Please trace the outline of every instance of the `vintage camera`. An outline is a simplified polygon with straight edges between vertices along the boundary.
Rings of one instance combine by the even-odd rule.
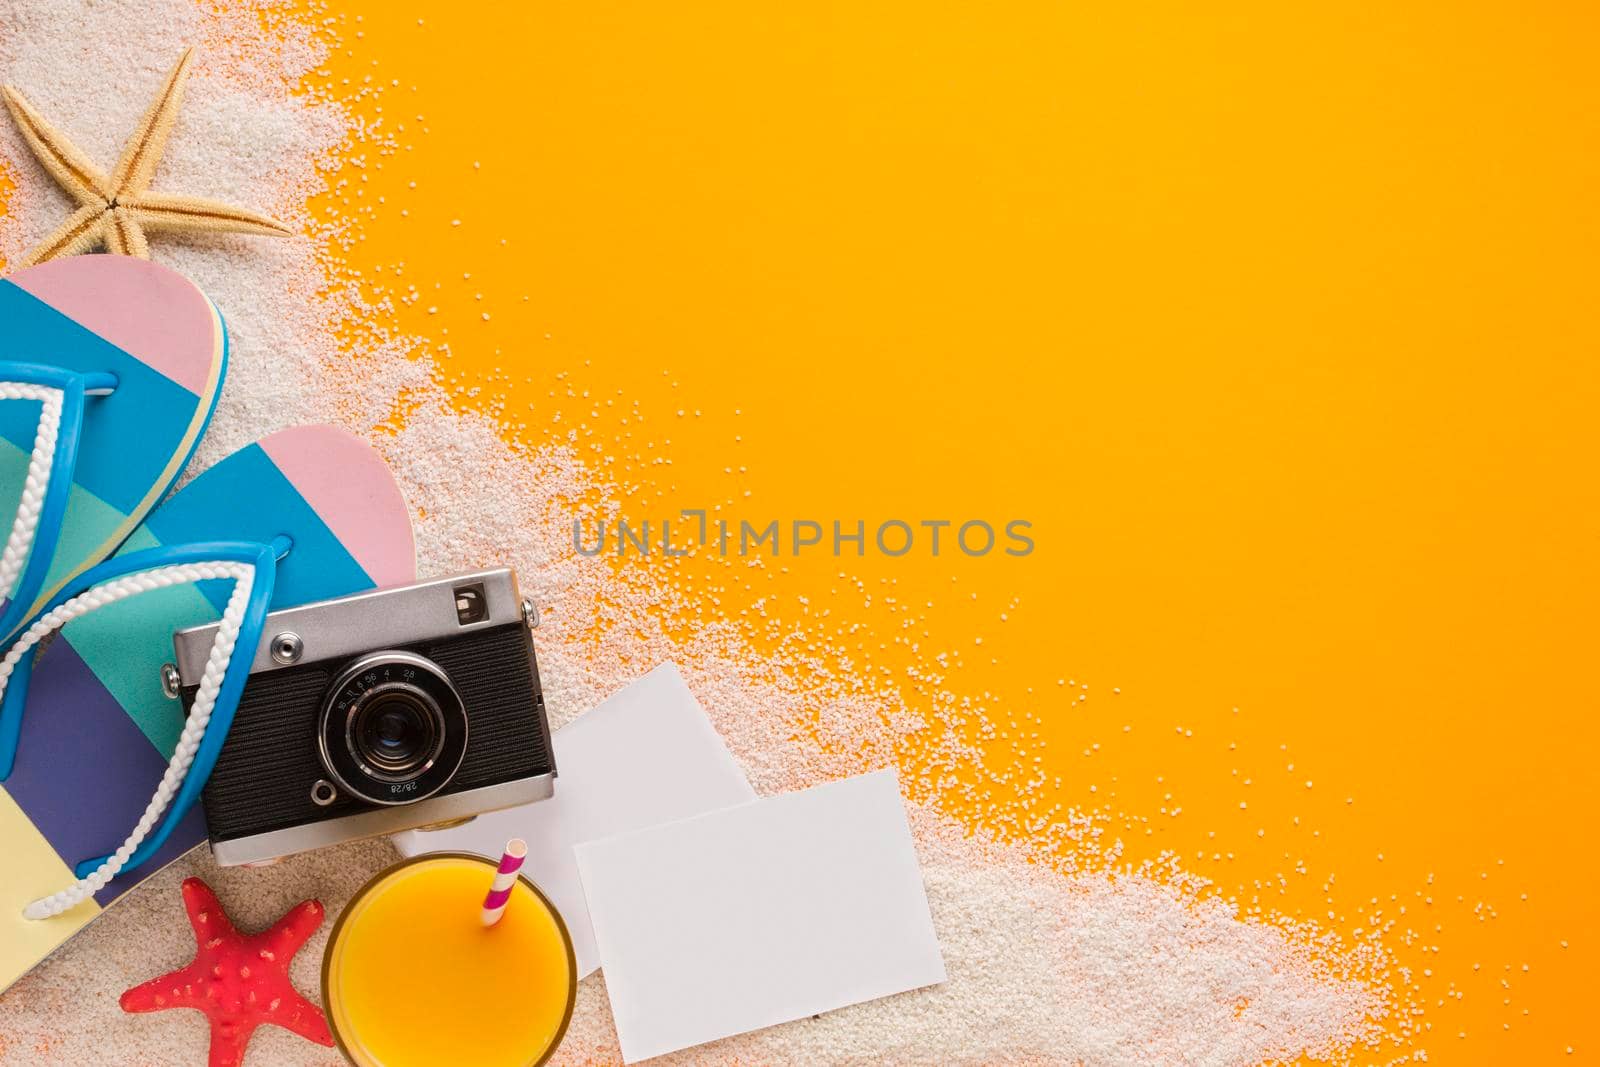
[[[551,796],[556,772],[531,635],[538,614],[519,595],[512,570],[497,569],[325,601],[270,614],[229,734],[202,796],[213,855],[221,865],[257,864],[340,841],[453,822]],[[177,632],[174,682],[187,711],[193,701],[216,630],[215,624]]]

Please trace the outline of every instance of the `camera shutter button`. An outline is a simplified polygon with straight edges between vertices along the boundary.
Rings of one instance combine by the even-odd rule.
[[[273,636],[270,645],[270,652],[273,659],[280,664],[288,665],[298,662],[302,656],[304,651],[303,642],[299,635],[293,632],[286,631]]]

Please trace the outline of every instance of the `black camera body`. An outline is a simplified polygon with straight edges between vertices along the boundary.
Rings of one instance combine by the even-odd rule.
[[[518,593],[513,572],[501,568],[327,601],[269,614],[232,726],[202,796],[213,855],[220,865],[258,864],[324,845],[408,829],[464,821],[482,813],[550,797],[556,772],[531,633],[538,616]],[[179,697],[190,708],[216,631],[215,625],[181,631],[174,637]]]

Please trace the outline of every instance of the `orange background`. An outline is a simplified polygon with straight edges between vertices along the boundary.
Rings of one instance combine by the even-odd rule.
[[[503,405],[528,442],[586,423],[614,454],[669,455],[625,513],[650,520],[725,501],[736,518],[1032,520],[1038,549],[1029,557],[782,560],[717,576],[730,614],[766,595],[770,614],[793,621],[799,594],[827,604],[875,669],[912,662],[887,594],[912,607],[924,649],[960,655],[948,685],[987,702],[1001,722],[1034,712],[1066,800],[1150,819],[1117,824],[1136,859],[1170,848],[1228,892],[1285,875],[1261,902],[1353,931],[1374,898],[1417,937],[1388,939],[1421,986],[1431,1063],[1529,1063],[1593,1045],[1595,690],[1597,384],[1594,267],[1600,246],[1600,88],[1594,8],[1578,4],[1236,4],[1223,14],[1157,1],[1130,5],[966,4],[429,5],[425,12],[343,2],[332,84],[370,74],[397,148],[349,205],[372,212],[351,265],[423,291],[400,324],[454,349],[447,373],[484,390],[463,404]],[[613,446],[634,400],[647,418]]]
[[[1600,238],[1600,14],[1583,3],[1238,4],[1207,13],[1164,0],[1125,4],[384,4],[366,0],[332,5],[341,50],[314,84],[348,97],[397,138],[322,205],[363,223],[350,265],[391,293],[421,292],[395,313],[401,327],[454,350],[445,373],[531,444],[586,426],[645,488],[624,509],[640,520],[724,502],[735,519],[1031,519],[1032,556],[783,559],[714,574],[730,615],[764,597],[769,617],[798,621],[800,595],[833,609],[834,645],[892,676],[942,650],[957,658],[946,684],[1043,736],[1042,765],[1070,803],[1107,809],[1134,859],[1176,849],[1188,868],[1271,908],[1354,932],[1377,905],[1419,936],[1387,940],[1420,983],[1431,1063],[1541,1062],[1592,1049],[1595,722],[1600,318],[1593,283]]]

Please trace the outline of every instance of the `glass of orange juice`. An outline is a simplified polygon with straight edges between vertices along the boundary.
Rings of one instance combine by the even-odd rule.
[[[537,1067],[549,1058],[566,1032],[575,1000],[576,964],[570,936],[558,912],[530,880],[519,876],[502,917],[492,926],[483,926],[481,904],[498,868],[495,862],[463,852],[421,855],[386,869],[365,885],[344,909],[333,929],[323,963],[322,990],[330,1027],[343,1054],[358,1067],[407,1067],[455,1063],[486,1067]]]

